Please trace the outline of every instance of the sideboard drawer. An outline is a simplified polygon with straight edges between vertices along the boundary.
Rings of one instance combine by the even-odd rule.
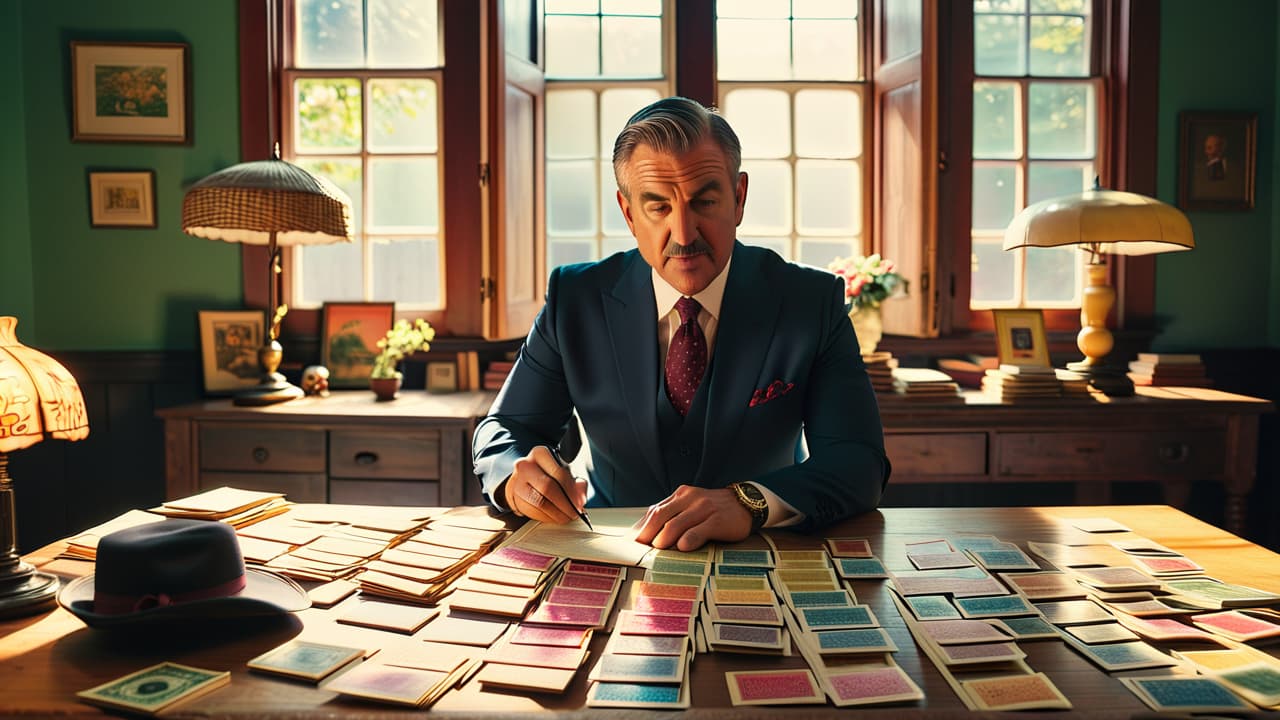
[[[987,446],[985,433],[925,433],[919,434],[891,433],[885,435],[886,452],[892,465],[894,475],[982,475],[987,473]]]
[[[1210,478],[1220,474],[1226,463],[1226,439],[1223,431],[1201,429],[1194,432],[1178,431],[1084,433],[1003,433],[999,435],[998,466],[1002,475],[1103,475],[1126,479],[1150,479],[1156,477]]]
[[[268,472],[325,472],[325,432],[318,429],[272,427],[252,425],[237,425],[208,423],[200,426],[200,466],[202,470]]]
[[[289,501],[302,503],[326,503],[326,476],[322,473],[315,474],[293,473],[250,473],[228,472],[203,472],[200,476],[200,491],[209,490],[224,486],[242,489],[284,494]]]
[[[330,433],[329,456],[329,475],[335,478],[401,479],[408,480],[438,480],[440,476],[440,432],[436,430],[397,430],[335,430]]]

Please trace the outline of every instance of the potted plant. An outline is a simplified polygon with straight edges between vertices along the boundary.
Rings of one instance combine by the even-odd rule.
[[[907,291],[907,281],[897,272],[893,261],[883,259],[878,253],[864,257],[836,258],[827,267],[845,281],[845,308],[851,320],[863,355],[873,352],[882,335],[881,303],[893,294]]]
[[[404,319],[398,320],[381,340],[377,341],[378,354],[375,358],[370,376],[372,388],[379,400],[393,400],[400,387],[403,375],[397,368],[399,362],[405,357],[419,351],[427,351],[430,347],[430,341],[434,339],[435,331],[427,322],[419,318],[412,323]]]

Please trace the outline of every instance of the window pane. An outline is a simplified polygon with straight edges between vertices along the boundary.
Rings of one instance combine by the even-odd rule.
[[[605,237],[602,242],[602,252],[601,257],[607,257],[616,253],[628,251],[636,247],[636,242],[634,238],[629,235],[624,237]]]
[[[640,17],[604,17],[603,22],[603,50],[601,74],[607,77],[627,78],[662,77],[661,55],[661,22],[659,18]]]
[[[1026,63],[1025,18],[1021,16],[991,15],[987,16],[979,15],[974,18],[974,52],[975,72],[980,75],[1019,76],[1026,74]]]
[[[861,192],[858,163],[848,161],[812,160],[799,160],[796,164],[797,205],[796,218],[796,229],[798,233],[829,235],[851,235],[860,232],[861,206]]]
[[[1002,158],[1015,159],[1020,157],[1019,107],[1018,103],[1019,86],[1013,83],[979,82],[974,84],[974,129],[973,154],[975,158]]]
[[[362,276],[363,260],[360,240],[357,236],[354,242],[307,246],[295,248],[299,255],[298,262],[300,270],[294,284],[295,305],[319,306],[326,301],[363,301]]]
[[[562,265],[591,261],[596,259],[593,246],[595,242],[578,238],[567,238],[553,237],[548,239],[547,256],[547,268],[553,269]]]
[[[370,81],[371,111],[368,145],[371,152],[402,152],[435,153],[438,149],[437,104],[436,84],[432,81],[424,79],[378,79]]]
[[[373,274],[371,296],[373,301],[392,301],[402,305],[422,307],[441,307],[441,276],[439,239],[432,237],[417,238],[377,239],[372,240]]]
[[[504,48],[505,53],[533,64],[538,63],[534,48],[534,30],[533,21],[535,0],[512,0],[503,4],[502,17]]]
[[[791,76],[790,47],[790,29],[788,20],[728,20],[722,19],[717,21],[717,75],[720,80],[768,80],[787,79]]]
[[[309,158],[296,158],[293,163],[332,182],[347,194],[352,204],[352,225],[353,233],[361,233],[363,226],[363,199],[361,173],[361,161],[357,158],[337,158],[331,159]],[[307,248],[299,247],[300,252]]]
[[[739,138],[744,158],[781,158],[790,155],[791,138],[789,96],[785,91],[764,89],[730,90],[724,97],[724,116]]]
[[[860,156],[862,152],[860,95],[856,92],[839,90],[800,90],[795,94],[796,154],[804,157],[827,158],[852,158]]]
[[[974,5],[974,13],[991,13],[995,12],[1004,13],[1016,13],[1025,12],[1026,8],[1025,0],[975,0]],[[1056,0],[1048,0],[1052,2]]]
[[[742,18],[778,18],[785,19],[790,17],[790,0],[718,0],[716,4],[716,10],[718,17]]]
[[[1082,192],[1092,186],[1092,166],[1083,167],[1058,164],[1038,163],[1031,163],[1029,167],[1027,204],[1030,205],[1045,199]]]
[[[973,171],[972,202],[972,224],[973,228],[996,230],[1006,228],[1013,218],[1017,209],[1016,198],[1016,167],[1011,165],[983,165],[975,164]]]
[[[603,0],[601,9],[604,14],[625,15],[639,15],[660,16],[662,9],[662,0]]]
[[[1030,10],[1034,13],[1066,13],[1087,14],[1089,10],[1089,4],[1087,0],[1031,0]]]
[[[593,159],[596,146],[596,94],[588,89],[561,90],[548,88],[546,95],[546,154],[549,159]]]
[[[857,3],[849,0],[792,0],[792,15],[797,18],[857,18]]]
[[[438,15],[436,0],[366,0],[369,22],[368,67],[410,67],[421,68],[436,67],[440,66]]]
[[[295,81],[295,98],[296,104],[294,149],[300,153],[359,151],[361,139],[361,84],[355,78],[308,78]]]
[[[1078,302],[1077,290],[1081,285],[1079,270],[1083,254],[1079,248],[1067,246],[1056,248],[1026,248],[1026,302],[1032,306],[1043,304],[1060,304]]]
[[[797,79],[818,80],[857,80],[860,71],[858,52],[858,26],[855,20],[794,20],[793,25],[793,77]]]
[[[661,98],[658,91],[651,88],[617,88],[603,91],[600,96],[601,110],[600,157],[612,160],[614,142],[630,117],[642,108]]]
[[[599,4],[598,0],[545,0],[545,11],[547,14],[560,13],[580,13],[595,14],[599,12]]]
[[[740,227],[740,232],[764,235],[785,235],[791,232],[791,203],[792,193],[790,164],[784,161],[744,161],[741,169],[749,173],[750,181],[744,217]]]
[[[371,229],[382,231],[400,229],[434,234],[439,232],[439,215],[438,162],[436,157],[421,158],[371,158],[369,162],[370,182],[370,203]]]
[[[295,41],[295,65],[301,68],[337,67],[357,67],[363,64],[364,55],[363,16],[361,0],[298,0],[296,4],[296,17],[297,37]]]
[[[825,268],[829,263],[837,258],[848,257],[857,253],[854,241],[848,238],[839,239],[825,238],[814,238],[800,237],[799,242],[799,249],[796,261],[816,267]]]
[[[606,235],[626,236],[630,240],[630,232],[617,201],[617,187],[613,173],[612,162],[601,162],[600,169],[600,196],[601,230]]]
[[[599,17],[553,16],[545,17],[546,55],[546,74],[550,77],[593,77],[599,75]]]
[[[1031,18],[1030,57],[1030,71],[1033,76],[1088,76],[1088,56],[1086,51],[1084,18],[1078,17],[1049,16]]]
[[[1094,128],[1096,115],[1093,98],[1093,85],[1080,83],[1032,83],[1029,88],[1028,129],[1028,155],[1034,158],[1092,158],[1095,154]]]
[[[791,254],[789,248],[789,239],[777,237],[740,237],[740,239],[745,245],[749,245],[767,248],[772,250],[784,259],[791,259]]]
[[[1002,239],[979,238],[975,237],[972,242],[972,268],[971,301],[977,303],[1008,304],[1014,302],[1014,273],[1015,253],[1002,251]]]
[[[596,182],[595,173],[596,163],[592,161],[549,161],[546,166],[547,184],[547,232],[559,235],[594,235],[597,227],[594,196],[590,189],[595,187]]]

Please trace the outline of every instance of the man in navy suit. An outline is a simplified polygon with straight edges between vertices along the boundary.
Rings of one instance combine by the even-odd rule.
[[[739,541],[761,527],[792,526],[810,530],[876,508],[890,472],[877,405],[843,302],[843,281],[826,272],[786,262],[770,250],[737,243],[736,230],[743,216],[749,178],[741,172],[739,140],[723,118],[687,98],[666,98],[637,112],[615,141],[614,160],[619,205],[638,247],[593,263],[558,267],[550,276],[546,299],[502,392],[474,434],[475,469],[493,506],[548,523],[568,523],[583,506],[651,506],[639,526],[638,540],[662,548],[695,549],[710,541]],[[576,481],[554,451],[577,412],[585,430],[590,482]]]

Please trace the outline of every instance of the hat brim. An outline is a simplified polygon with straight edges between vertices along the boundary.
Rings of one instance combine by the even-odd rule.
[[[74,580],[64,586],[57,595],[57,603],[93,628],[104,628],[122,626],[134,626],[178,620],[207,619],[269,615],[301,611],[311,606],[311,602],[305,590],[293,580],[262,569],[245,567],[245,586],[238,594],[149,609],[132,613],[109,615],[94,612],[95,578],[93,574]]]

